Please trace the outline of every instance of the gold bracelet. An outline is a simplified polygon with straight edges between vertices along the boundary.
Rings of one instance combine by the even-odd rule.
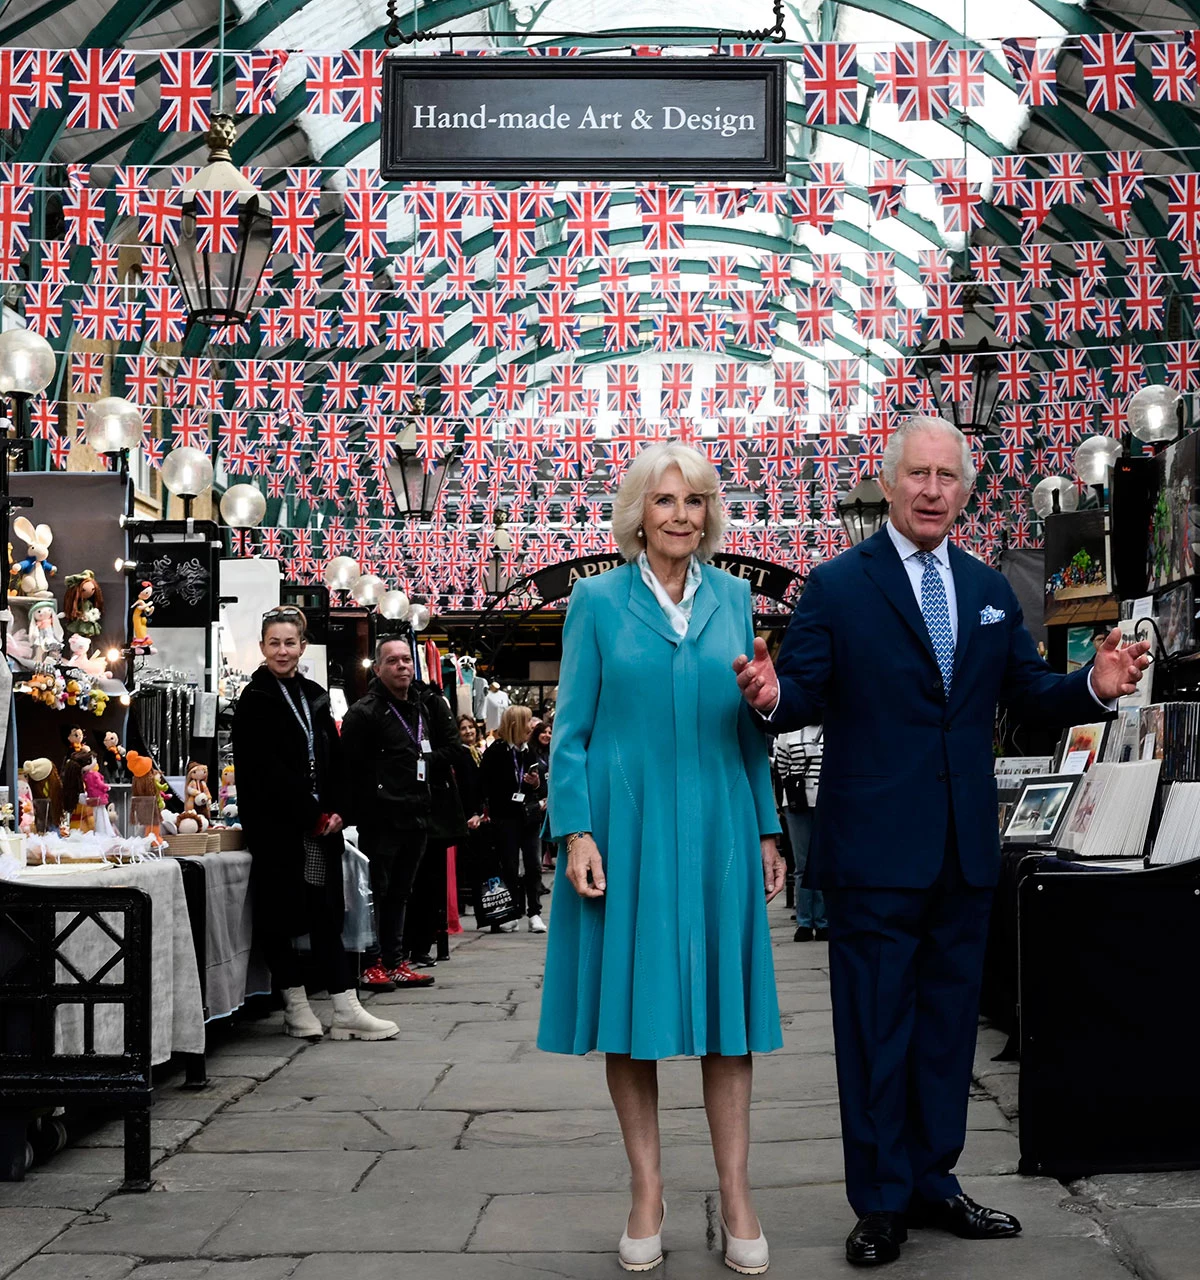
[[[573,842],[581,838],[586,836],[590,838],[592,834],[590,831],[577,831],[569,834],[566,838],[566,845],[569,854],[572,850]]]

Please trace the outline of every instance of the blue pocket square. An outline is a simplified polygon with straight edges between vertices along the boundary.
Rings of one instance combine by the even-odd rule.
[[[984,626],[1001,622],[1006,616],[1005,611],[989,605],[983,608],[980,612],[980,625]]]

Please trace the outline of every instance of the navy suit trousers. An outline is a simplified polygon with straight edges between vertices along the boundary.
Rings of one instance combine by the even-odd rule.
[[[968,886],[961,875],[957,850],[951,836],[938,880],[928,889],[835,889],[825,891],[830,935],[831,990],[847,1195],[858,1216],[877,1211],[904,1212],[913,1199],[938,1200],[959,1194],[960,1186],[952,1171],[964,1145],[982,972],[993,890]]]

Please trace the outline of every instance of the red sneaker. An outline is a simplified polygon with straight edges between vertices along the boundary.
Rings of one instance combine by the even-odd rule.
[[[435,984],[434,976],[414,971],[405,960],[386,976],[395,988],[414,987],[425,987]]]
[[[358,982],[359,988],[381,992],[394,991],[396,984],[390,974],[380,964],[376,964],[363,971]]]

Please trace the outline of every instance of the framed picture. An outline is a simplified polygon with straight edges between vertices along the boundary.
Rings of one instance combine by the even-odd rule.
[[[1065,775],[1060,774],[1030,779],[1025,783],[1020,796],[1010,813],[1002,838],[1006,843],[1024,843],[1053,844],[1069,811],[1073,797],[1082,780],[1081,774]]]
[[[1044,558],[1045,576],[1044,623],[1083,625],[1114,616],[1119,607],[1112,593],[1109,570],[1109,551],[1104,512],[1097,509],[1049,515],[1044,522]]]
[[[1190,433],[1168,447],[1155,458],[1156,488],[1152,512],[1148,554],[1149,585],[1153,591],[1189,578],[1194,573],[1198,544],[1193,539],[1199,513],[1197,506],[1197,438]]]
[[[1101,756],[1109,721],[1073,726],[1065,733],[1057,763],[1058,773],[1081,773],[1090,768]],[[1088,753],[1080,768],[1082,752]]]
[[[1193,647],[1193,621],[1194,611],[1192,583],[1186,582],[1164,592],[1157,598],[1156,613],[1166,655],[1171,656],[1191,651]]]

